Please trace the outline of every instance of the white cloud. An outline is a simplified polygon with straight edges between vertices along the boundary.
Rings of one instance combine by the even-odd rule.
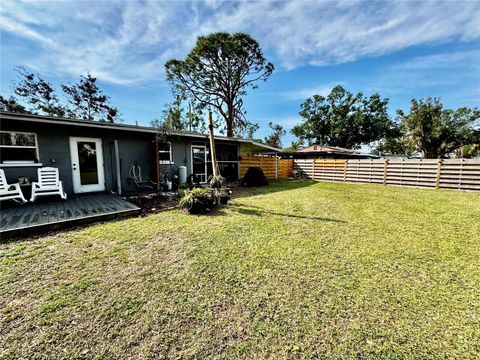
[[[418,91],[425,90],[434,91],[430,96],[439,96],[435,92],[435,90],[444,92],[444,88],[452,89],[449,94],[461,89],[463,96],[469,95],[478,97],[478,86],[472,89],[472,76],[475,78],[480,78],[480,51],[461,51],[414,57],[404,62],[392,66],[378,75],[371,84],[375,91],[386,92],[390,94],[412,94]]]
[[[14,33],[22,37],[38,41],[46,45],[54,46],[54,41],[51,39],[30,28],[27,26],[13,20],[7,17],[0,15],[0,20],[1,28],[11,33]]]
[[[304,100],[315,95],[327,96],[335,86],[340,85],[345,85],[345,82],[338,82],[330,84],[323,85],[311,88],[303,88],[290,91],[281,93],[282,96],[288,99],[293,100]]]
[[[472,1],[416,2],[375,2],[347,1],[342,2],[300,1],[224,2],[220,1],[166,2],[149,1],[141,2],[124,1],[90,2],[14,1],[3,1],[0,29],[17,37],[22,37],[38,43],[41,49],[36,56],[25,60],[25,64],[43,72],[53,69],[60,73],[75,75],[89,71],[106,81],[126,85],[161,79],[164,73],[163,64],[171,57],[183,57],[194,44],[197,36],[216,31],[241,31],[251,33],[260,43],[266,54],[279,67],[290,69],[307,65],[319,66],[347,62],[368,56],[375,56],[392,52],[416,45],[454,40],[468,41],[480,37],[480,3]]]
[[[474,50],[472,51],[461,51],[414,57],[403,63],[394,66],[393,70],[423,70],[456,68],[460,67],[480,70],[480,50]]]

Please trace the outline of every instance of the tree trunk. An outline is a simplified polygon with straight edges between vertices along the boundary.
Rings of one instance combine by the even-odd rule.
[[[234,119],[235,114],[234,113],[233,104],[232,102],[228,102],[227,105],[227,117],[226,121],[227,127],[227,137],[233,137],[234,135],[233,129]]]

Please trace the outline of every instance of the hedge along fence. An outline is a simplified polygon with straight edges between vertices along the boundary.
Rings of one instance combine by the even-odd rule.
[[[439,189],[443,188],[480,191],[480,160],[466,159],[418,159],[396,160],[383,159],[375,160],[342,160],[330,159],[306,160],[296,159],[293,166],[297,169],[301,169],[309,178],[319,181],[325,181],[359,183],[368,183],[433,188]]]
[[[261,167],[266,177],[270,179],[287,179],[292,176],[293,166],[293,159],[281,159],[275,156],[246,155],[242,155],[240,163],[240,176],[243,177],[250,166],[251,167]]]

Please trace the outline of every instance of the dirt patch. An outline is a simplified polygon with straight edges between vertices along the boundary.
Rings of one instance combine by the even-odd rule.
[[[143,217],[149,213],[154,213],[177,206],[179,201],[179,197],[177,193],[162,193],[158,194],[154,193],[152,194],[143,194],[125,197],[125,200],[130,202],[141,208],[141,213]]]

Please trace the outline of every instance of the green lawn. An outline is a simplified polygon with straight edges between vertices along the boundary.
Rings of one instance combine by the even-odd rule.
[[[15,241],[0,245],[0,358],[96,358],[100,359],[217,358],[432,358],[474,359],[480,357],[480,194],[392,187],[301,182],[273,182],[269,187],[241,191],[230,205],[208,216],[190,216],[179,209],[145,217],[110,222],[39,238]]]

